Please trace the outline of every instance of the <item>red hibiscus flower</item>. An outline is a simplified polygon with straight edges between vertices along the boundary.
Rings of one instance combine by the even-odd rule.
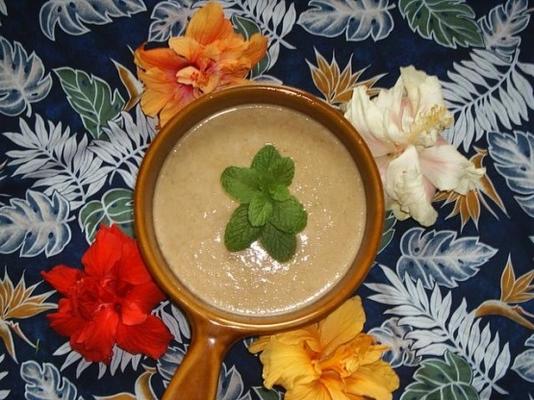
[[[97,233],[95,241],[85,253],[82,259],[83,271],[63,265],[58,265],[48,272],[42,272],[43,278],[65,297],[59,300],[57,312],[48,315],[51,327],[61,335],[69,337],[71,347],[80,353],[89,361],[110,363],[114,344],[131,353],[142,353],[153,358],[159,358],[165,351],[172,336],[161,320],[150,314],[152,308],[164,299],[164,295],[154,283],[144,264],[135,240],[127,236],[115,226],[108,227],[102,226]]]

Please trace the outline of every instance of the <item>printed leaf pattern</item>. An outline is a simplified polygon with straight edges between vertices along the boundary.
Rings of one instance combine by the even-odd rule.
[[[448,192],[439,192],[435,194],[433,201],[443,201],[442,208],[450,204],[454,204],[453,208],[446,218],[446,220],[459,214],[461,218],[461,232],[469,220],[472,221],[478,230],[478,224],[482,208],[486,210],[497,219],[499,219],[497,215],[490,205],[488,199],[504,213],[507,215],[507,211],[504,204],[493,183],[489,176],[489,172],[486,170],[486,174],[481,178],[480,183],[475,189],[470,191],[465,196],[452,191]],[[484,150],[474,147],[476,153],[469,160],[478,168],[484,167],[484,159],[488,152]]]
[[[380,74],[367,79],[360,81],[359,80],[368,67],[352,72],[352,56],[342,70],[341,70],[333,54],[332,59],[329,63],[315,48],[316,65],[307,61],[312,76],[313,82],[324,98],[329,104],[337,106],[347,103],[352,97],[353,89],[358,86],[366,86],[370,95],[377,95],[379,90],[373,87],[384,74]]]
[[[56,304],[44,302],[53,294],[53,291],[46,292],[41,294],[33,294],[39,283],[27,287],[24,276],[23,275],[15,286],[5,269],[3,279],[0,278],[0,341],[2,341],[8,354],[17,362],[17,359],[13,334],[14,333],[31,346],[35,348],[35,345],[23,332],[17,320],[29,318],[48,310],[56,308]]]
[[[98,363],[98,379],[100,379],[109,371],[110,375],[113,376],[119,372],[125,372],[129,365],[133,370],[137,370],[141,361],[143,356],[139,354],[132,354],[115,346],[113,349],[113,353],[111,361],[109,365],[102,363]],[[71,348],[69,342],[66,342],[53,353],[54,356],[62,356],[67,355],[61,367],[61,372],[72,365],[76,365],[76,378],[79,378],[86,369],[94,363],[85,360],[80,354]]]
[[[0,390],[0,400],[6,399],[11,391],[9,390]],[[5,378],[8,374],[7,370],[2,372],[0,372],[0,381]],[[0,364],[1,364],[5,357],[5,354],[1,354],[0,357]]]
[[[446,47],[456,48],[458,46],[466,47],[471,46],[480,46],[484,43],[478,26],[474,19],[475,14],[472,8],[463,0],[400,0],[399,5],[399,11],[409,24],[411,29],[419,34],[426,39],[432,39],[437,43]]]
[[[129,96],[127,101],[123,108],[125,111],[129,111],[137,105],[140,100],[143,90],[143,85],[132,72],[123,65],[113,60],[112,60],[115,67],[117,71],[121,81]]]
[[[282,394],[274,389],[270,390],[267,389],[263,387],[253,387],[254,393],[258,396],[259,400],[282,400]]]
[[[8,14],[7,7],[5,1],[6,0],[0,0],[0,14],[7,16]],[[0,24],[1,26],[1,22]]]
[[[45,74],[45,70],[41,59],[33,52],[29,55],[22,45],[16,41],[12,44],[4,37],[0,35],[0,113],[9,116],[17,116],[25,111],[28,118],[32,112],[31,103],[35,103],[44,99],[50,91],[52,84],[52,79],[49,73]]]
[[[76,134],[71,135],[69,127],[63,130],[61,123],[55,124],[49,120],[47,125],[40,115],[36,115],[35,126],[32,131],[27,122],[20,118],[20,132],[4,132],[4,136],[23,149],[8,151],[7,156],[11,158],[9,165],[17,167],[13,175],[20,175],[24,178],[37,179],[33,182],[32,187],[45,187],[44,193],[49,196],[56,191],[69,201],[71,210],[75,210],[84,204],[88,198],[99,191],[105,183],[106,176],[113,169],[102,165],[102,161],[93,154],[88,148],[88,140],[86,135],[82,136],[79,142]]]
[[[164,323],[170,331],[173,336],[175,341],[179,343],[184,343],[191,338],[191,333],[189,324],[183,313],[178,308],[168,301],[163,301],[154,311],[154,315],[158,316]]]
[[[158,41],[163,42],[174,36],[180,36],[184,31],[188,21],[194,11],[192,7],[193,0],[171,0],[169,1],[161,1],[155,6],[151,14],[152,23],[150,24],[148,37],[150,41]]]
[[[20,257],[31,257],[36,256],[43,252],[49,257],[60,253],[69,242],[71,238],[71,231],[68,225],[69,205],[68,201],[56,192],[49,198],[43,193],[27,190],[25,200],[10,198],[10,206],[0,207],[0,253],[12,253],[20,249]]]
[[[375,42],[386,38],[392,32],[394,25],[393,19],[389,10],[394,7],[389,5],[389,0],[358,0],[354,1],[338,0],[310,0],[308,4],[310,8],[301,14],[297,23],[311,34],[328,37],[335,37],[341,35],[344,31],[346,41],[361,41],[371,37]]]
[[[55,72],[60,79],[61,85],[67,96],[67,100],[72,107],[80,116],[84,126],[91,134],[95,138],[100,138],[103,128],[108,121],[111,121],[119,115],[125,102],[117,90],[112,91],[108,84],[100,78],[94,76],[90,76],[82,70],[75,70],[69,67],[55,69]]]
[[[441,286],[452,288],[457,286],[458,282],[467,280],[477,273],[479,267],[487,262],[492,256],[496,254],[497,250],[478,241],[478,237],[465,237],[457,238],[456,231],[431,231],[425,234],[423,228],[416,227],[411,229],[404,234],[401,240],[400,245],[402,255],[397,263],[397,274],[402,277],[407,276],[416,281],[420,280],[424,288],[431,289],[435,283]]]
[[[83,35],[91,30],[85,24],[102,25],[112,22],[112,18],[123,17],[128,17],[140,12],[146,11],[146,7],[143,0],[49,0],[40,8],[39,21],[43,34],[51,40],[55,40],[55,33],[57,25],[66,33],[72,35]]]
[[[504,60],[511,60],[516,49],[519,45],[521,41],[519,35],[528,25],[530,18],[528,11],[528,0],[507,0],[505,4],[498,5],[490,10],[488,16],[484,16],[479,19],[478,23],[481,28],[484,40],[485,47],[493,52]]]
[[[391,242],[393,238],[395,231],[394,227],[397,221],[392,212],[387,212],[383,230],[382,238],[379,249],[379,253],[387,247]]]
[[[534,64],[519,62],[521,40],[518,35],[526,26],[530,17],[525,7],[521,6],[521,0],[510,0],[506,9],[510,13],[502,16],[503,23],[485,24],[485,36],[492,35],[504,41],[502,46],[493,46],[490,41],[486,50],[476,49],[471,52],[470,59],[453,64],[454,70],[447,73],[451,82],[442,82],[444,97],[449,109],[454,115],[456,121],[453,127],[445,132],[446,140],[458,147],[461,143],[467,152],[470,145],[481,138],[487,132],[500,130],[501,125],[510,130],[513,125],[518,125],[528,119],[528,110],[534,108],[532,84],[528,81],[534,74]],[[513,42],[517,45],[513,50],[505,43]],[[499,5],[493,11],[494,15],[499,15]],[[517,24],[513,21],[524,21]]]
[[[494,132],[488,135],[489,152],[495,163],[495,167],[505,180],[508,186],[513,192],[518,193],[514,198],[520,206],[530,217],[534,217],[534,134],[527,132],[515,131],[512,135],[508,134]]]
[[[361,292],[367,305],[366,329],[389,348],[384,357],[401,375],[401,388],[392,396],[396,399],[534,399],[534,283],[531,254],[534,238],[531,228],[534,209],[533,135],[528,122],[534,111],[534,68],[531,44],[533,1],[524,0],[473,1],[461,0],[219,0],[235,30],[248,38],[257,31],[268,37],[268,52],[247,77],[253,81],[295,86],[314,93],[342,112],[355,87],[365,84],[371,97],[379,93],[379,86],[390,87],[400,67],[412,63],[443,81],[445,99],[457,123],[446,132],[446,140],[466,154],[477,167],[486,167],[487,173],[478,186],[464,196],[451,192],[439,192],[433,197],[440,215],[434,228],[423,230],[409,221],[400,222],[387,213],[377,260],[392,267],[373,268]],[[44,287],[38,272],[60,263],[75,263],[90,243],[99,224],[116,224],[133,236],[132,195],[140,163],[157,132],[156,120],[145,117],[139,104],[144,85],[137,79],[132,51],[144,42],[157,42],[148,46],[165,46],[169,37],[182,34],[193,13],[210,0],[50,0],[21,2],[0,0],[0,114],[2,125],[0,143],[0,256],[5,270],[0,275],[0,398],[128,400],[157,399],[186,353],[192,333],[185,315],[167,300],[153,311],[171,331],[175,342],[158,361],[114,347],[110,364],[88,362],[47,327],[46,312],[57,307],[55,294]],[[283,400],[283,392],[261,387],[261,375],[253,358],[244,356],[251,337],[238,343],[219,377],[218,400]]]
[[[4,161],[0,163],[0,181],[1,181],[7,177],[3,173],[7,163],[7,161]],[[0,203],[1,205],[1,201]]]
[[[150,384],[150,380],[155,373],[156,372],[155,368],[145,367],[145,371],[138,377],[135,383],[134,390],[133,394],[124,392],[106,396],[94,396],[95,400],[158,400]]]
[[[88,243],[92,243],[96,234],[97,229],[101,225],[109,226],[113,224],[117,225],[126,233],[133,237],[133,192],[128,189],[122,189],[118,188],[109,190],[103,195],[101,200],[92,200],[82,207],[79,213],[79,217],[78,222],[81,229],[85,234]]]
[[[414,376],[416,381],[407,386],[406,390],[400,400],[478,400],[479,396],[471,384],[472,382],[472,372],[465,360],[451,352],[445,352],[445,360],[437,359],[428,359],[423,361],[420,368],[416,372]]]
[[[403,365],[412,367],[420,365],[421,357],[417,356],[417,352],[412,347],[415,342],[415,340],[408,337],[408,334],[414,330],[410,325],[399,325],[399,317],[393,317],[383,322],[380,327],[376,327],[369,330],[369,334],[373,335],[379,342],[388,346],[388,350],[383,356],[383,360],[388,362],[394,369]]]
[[[121,113],[121,123],[110,122],[104,132],[109,140],[96,140],[92,142],[89,148],[96,156],[108,165],[111,172],[109,176],[110,182],[118,174],[123,180],[125,184],[133,190],[138,170],[145,152],[156,133],[155,126],[156,124],[155,119],[147,117],[143,114],[139,105],[136,109],[136,121],[126,112]]]
[[[510,256],[501,276],[500,284],[501,290],[500,300],[486,300],[475,310],[475,314],[479,317],[491,315],[498,315],[512,320],[528,329],[534,330],[534,314],[529,313],[522,307],[518,305],[534,299],[534,269],[528,272],[516,279],[514,268]]]
[[[529,382],[534,383],[534,333],[525,341],[525,345],[528,349],[518,355],[515,359],[511,369],[517,373],[521,378]]]
[[[26,389],[25,398],[28,400],[54,400],[58,399],[69,400],[83,400],[82,396],[78,396],[76,386],[68,379],[60,375],[56,367],[52,364],[48,363],[44,363],[40,365],[36,362],[31,360],[25,362],[21,365],[20,374],[22,378],[26,383]]]
[[[176,370],[183,360],[186,352],[182,347],[173,346],[168,348],[167,352],[157,361],[157,370],[159,374],[162,378],[164,386],[166,387],[174,375]]]
[[[407,275],[402,279],[392,270],[384,266],[380,266],[389,284],[377,283],[366,284],[367,287],[377,293],[367,297],[371,300],[391,306],[385,313],[399,317],[398,325],[410,325],[414,329],[405,336],[415,341],[411,348],[416,350],[418,356],[443,356],[448,350],[466,360],[474,374],[472,385],[478,392],[481,400],[489,400],[493,390],[503,394],[508,394],[506,390],[496,383],[504,376],[509,366],[511,357],[508,342],[501,347],[500,333],[492,334],[489,324],[481,328],[480,319],[475,320],[475,315],[467,311],[467,304],[465,298],[455,310],[451,310],[452,302],[451,291],[443,297],[438,285],[434,286],[429,295],[420,279],[415,284]]]

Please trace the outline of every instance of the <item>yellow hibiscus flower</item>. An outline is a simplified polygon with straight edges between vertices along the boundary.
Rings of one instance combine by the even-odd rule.
[[[263,368],[264,386],[270,389],[276,384],[286,388],[285,400],[391,400],[392,392],[399,387],[399,379],[389,364],[380,359],[387,347],[376,343],[373,337],[362,332],[365,319],[365,315],[360,298],[356,296],[347,301],[323,321],[301,329],[260,338],[253,342],[249,348],[252,353],[259,353]]]

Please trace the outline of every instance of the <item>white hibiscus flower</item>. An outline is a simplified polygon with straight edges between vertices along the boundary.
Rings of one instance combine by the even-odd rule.
[[[355,127],[365,140],[377,162],[384,186],[387,208],[392,210],[397,218],[403,220],[411,217],[424,226],[432,225],[438,216],[430,203],[436,190],[450,190],[463,194],[475,188],[485,172],[485,168],[477,168],[451,145],[447,144],[441,136],[442,131],[453,124],[453,117],[444,104],[440,83],[435,76],[430,76],[410,66],[401,69],[400,77],[393,88],[381,91],[376,97],[370,100],[365,87],[358,87],[354,89],[352,100],[348,103],[345,116]]]

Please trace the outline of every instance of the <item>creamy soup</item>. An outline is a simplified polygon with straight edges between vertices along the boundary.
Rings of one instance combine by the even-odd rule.
[[[175,146],[164,163],[157,181],[154,198],[154,219],[156,235],[164,257],[181,282],[202,300],[218,308],[233,313],[258,316],[272,315],[293,311],[316,300],[340,280],[352,263],[362,239],[366,209],[364,191],[360,175],[349,153],[337,138],[318,122],[296,111],[281,107],[266,105],[247,105],[226,110],[203,121],[191,129]],[[280,263],[271,258],[256,241],[248,250],[231,253],[224,246],[224,231],[232,213],[239,204],[230,198],[220,184],[220,175],[227,166],[249,167],[253,157],[265,144],[273,144],[283,156],[292,157],[295,163],[295,175],[290,191],[302,202],[308,213],[307,227],[298,236],[297,253],[287,263]]]

